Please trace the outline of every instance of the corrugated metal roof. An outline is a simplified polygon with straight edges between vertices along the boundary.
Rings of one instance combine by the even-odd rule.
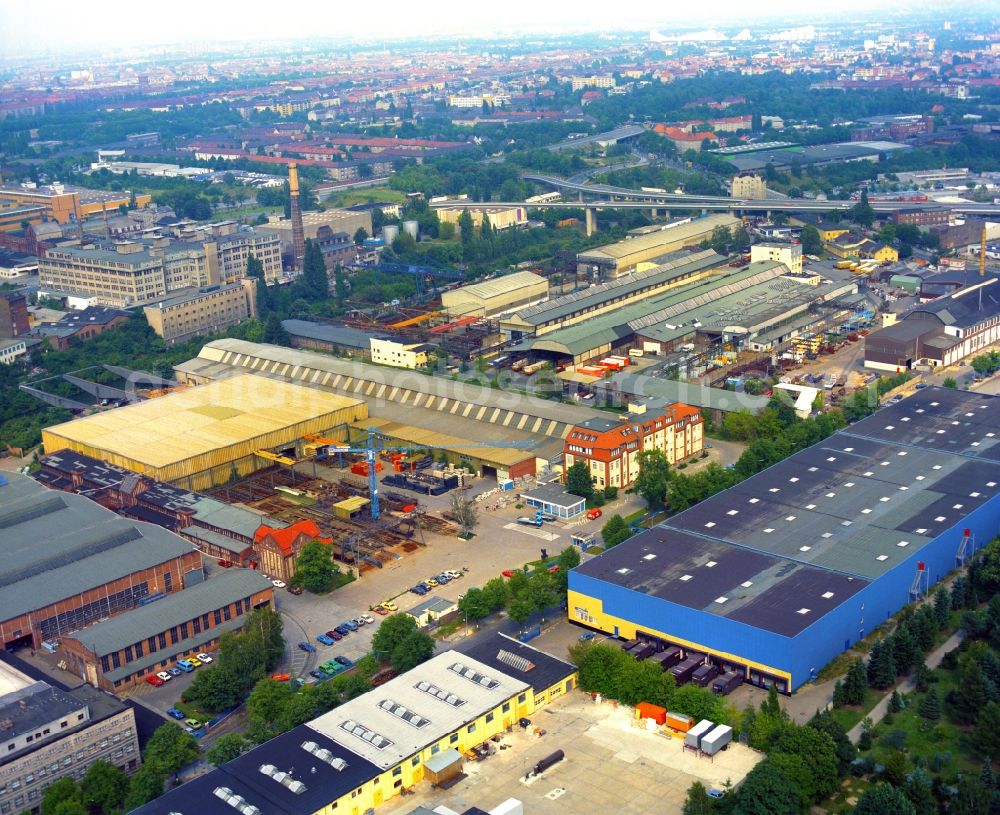
[[[680,241],[687,241],[710,232],[718,226],[731,227],[739,223],[739,219],[727,214],[710,215],[654,233],[633,238],[582,252],[577,255],[578,260],[586,261],[591,258],[620,260],[634,254],[651,250]]]
[[[469,297],[488,299],[506,294],[528,286],[536,286],[540,284],[547,286],[548,282],[545,278],[531,272],[523,271],[504,275],[484,281],[460,287],[446,294],[459,293]]]
[[[0,551],[3,555],[0,570],[0,620],[7,620],[181,556],[194,548],[191,543],[160,527],[150,524],[126,520],[83,496],[52,491],[25,476],[9,474],[5,485],[0,486]]]
[[[230,569],[211,579],[171,594],[159,600],[73,633],[69,637],[79,641],[99,657],[119,650],[176,626],[258,592],[273,588],[270,582],[257,571],[246,569]],[[153,662],[161,661],[164,654],[159,651],[160,658]],[[130,673],[136,670],[133,666]]]

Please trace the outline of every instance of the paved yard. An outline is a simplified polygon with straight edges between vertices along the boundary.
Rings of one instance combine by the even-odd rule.
[[[736,785],[763,756],[741,745],[733,745],[713,758],[702,758],[683,750],[681,740],[636,728],[629,709],[593,703],[587,694],[575,693],[535,713],[528,732],[518,729],[504,736],[501,743],[511,746],[478,763],[465,762],[466,778],[448,791],[434,790],[426,780],[415,788],[415,795],[393,799],[380,810],[389,815],[402,815],[421,805],[431,809],[442,804],[460,812],[473,805],[488,809],[511,797],[524,801],[525,811],[540,815],[590,812],[670,815],[681,812],[688,787],[697,779],[709,787],[721,788],[727,779]],[[524,782],[525,773],[538,761],[558,749],[564,750],[566,758],[537,778]],[[545,731],[544,737],[531,734],[535,726]]]

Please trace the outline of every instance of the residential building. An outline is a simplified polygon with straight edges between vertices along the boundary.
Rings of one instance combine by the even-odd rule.
[[[870,244],[874,246],[874,242],[860,235],[855,235],[845,231],[833,240],[829,241],[824,244],[825,249],[837,257],[842,258],[860,257],[860,253],[866,248],[866,244]]]
[[[256,315],[256,279],[245,278],[233,283],[200,289],[196,291],[175,296],[144,307],[144,314],[151,328],[169,344],[185,341],[193,337],[219,333],[230,327]]]
[[[590,76],[573,76],[569,78],[573,92],[579,91],[588,88],[603,88],[607,89],[616,87],[615,78],[611,75],[592,75]]]
[[[370,338],[371,358],[373,363],[395,367],[412,369],[427,366],[427,353],[434,350],[433,346],[425,344],[405,344],[390,340]]]
[[[678,403],[661,410],[647,411],[642,405],[637,408],[643,411],[622,419],[614,418],[595,418],[574,427],[567,436],[564,449],[564,472],[578,462],[586,463],[597,488],[614,487],[624,489],[632,485],[639,474],[641,452],[658,450],[664,453],[669,463],[674,464],[700,454],[703,448],[703,422],[700,412],[692,407]]]
[[[939,209],[905,209],[895,210],[891,216],[892,222],[897,225],[905,224],[921,226],[947,226],[949,222],[949,211],[945,208]]]
[[[759,243],[751,245],[751,262],[768,261],[782,263],[794,274],[801,274],[803,270],[802,247],[800,243]]]
[[[287,582],[293,578],[297,570],[297,559],[303,547],[311,541],[317,541],[325,545],[331,545],[334,539],[322,535],[317,525],[311,520],[305,519],[285,527],[277,528],[262,524],[254,534],[254,552],[257,557],[261,571],[274,578]]]
[[[9,364],[21,357],[27,355],[27,347],[26,342],[22,339],[0,339],[0,364]]]
[[[260,573],[247,569],[230,569],[217,576],[108,620],[98,622],[62,638],[60,655],[67,665],[65,669],[97,688],[116,693],[123,692],[142,682],[146,676],[170,667],[179,659],[211,649],[225,632],[239,630],[251,610],[273,606],[273,584]]]
[[[689,132],[680,128],[661,124],[657,124],[654,128],[654,132],[672,141],[681,153],[689,149],[700,151],[704,148],[705,141],[718,142],[719,138],[713,131],[707,131]]]
[[[0,339],[11,339],[28,333],[30,327],[26,293],[22,290],[0,292]]]
[[[0,683],[4,691],[0,699],[0,742],[6,745],[0,763],[0,813],[15,815],[26,812],[39,813],[45,789],[60,778],[67,777],[79,781],[94,762],[104,761],[130,774],[139,767],[140,754],[134,710],[111,696],[85,685],[71,690],[61,690],[43,681],[36,681],[5,663],[0,663]]]
[[[156,525],[124,519],[85,496],[52,491],[27,476],[13,473],[0,477],[0,527],[5,569],[11,581],[0,587],[0,639],[5,647],[39,647],[44,640],[55,640],[87,624],[134,608],[145,598],[158,593],[168,594],[203,578],[201,555],[186,541]]]
[[[731,184],[731,197],[741,199],[750,199],[761,200],[767,198],[767,189],[765,179],[758,174],[749,172],[747,173],[741,173],[733,177]]]
[[[490,93],[483,94],[461,95],[450,95],[448,98],[448,106],[456,108],[481,108],[484,103],[492,107],[498,107],[510,104],[510,96],[503,93],[496,94]]]
[[[491,227],[495,230],[501,230],[516,226],[524,226],[528,221],[527,210],[523,207],[506,207],[485,205],[481,207],[468,208],[473,223],[477,228],[481,227],[484,218],[488,219]],[[447,223],[458,224],[464,207],[445,207],[435,208],[436,212],[440,221]]]
[[[887,244],[876,244],[871,247],[865,246],[861,252],[861,256],[877,260],[885,264],[894,263],[898,262],[899,258],[898,250]]]

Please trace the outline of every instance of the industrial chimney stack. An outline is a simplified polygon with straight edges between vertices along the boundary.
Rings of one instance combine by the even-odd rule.
[[[288,165],[289,175],[290,207],[294,253],[294,266],[298,269],[302,269],[305,249],[304,242],[304,232],[300,202],[299,184],[296,163],[292,162]]]

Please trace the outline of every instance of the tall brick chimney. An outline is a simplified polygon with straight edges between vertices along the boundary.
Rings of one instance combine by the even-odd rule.
[[[299,184],[296,163],[292,162],[288,166],[289,175],[290,211],[292,226],[294,261],[295,268],[302,269],[304,254],[304,232],[300,202]]]

